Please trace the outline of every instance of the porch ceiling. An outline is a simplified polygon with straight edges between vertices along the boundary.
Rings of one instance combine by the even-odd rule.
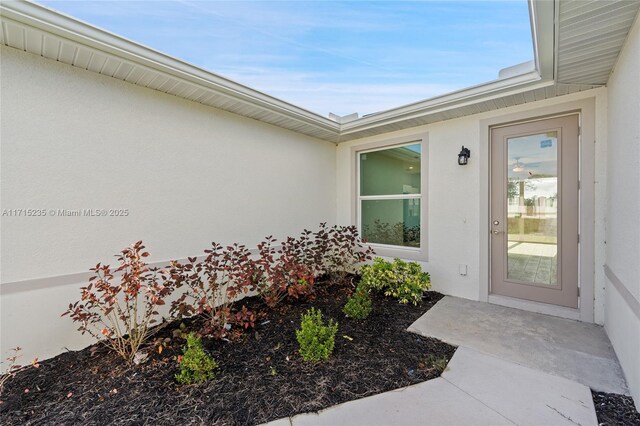
[[[559,96],[600,86],[606,83],[640,7],[638,0],[556,0],[552,2],[541,0],[529,0],[536,69],[528,73],[491,82],[460,91],[363,117],[346,123],[340,123],[250,88],[39,5],[27,2],[4,2],[0,4],[0,44],[120,80],[214,107],[327,141],[337,143]]]
[[[559,1],[559,8],[557,14],[558,28],[556,81],[560,83],[605,85],[615,64],[640,7],[640,0],[601,0],[593,1],[577,0],[565,1]]]

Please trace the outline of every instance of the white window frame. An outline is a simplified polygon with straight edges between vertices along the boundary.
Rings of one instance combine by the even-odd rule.
[[[352,180],[352,224],[356,226],[361,235],[361,201],[369,200],[420,199],[420,248],[374,243],[369,243],[374,249],[378,256],[393,258],[397,257],[402,259],[426,262],[428,258],[428,235],[427,231],[428,203],[427,193],[428,185],[428,134],[422,133],[399,138],[389,139],[356,146],[352,147],[352,163],[353,167]],[[365,196],[360,195],[360,155],[404,146],[414,145],[419,143],[421,147],[420,161],[421,171],[420,179],[421,183],[420,194],[401,194]]]

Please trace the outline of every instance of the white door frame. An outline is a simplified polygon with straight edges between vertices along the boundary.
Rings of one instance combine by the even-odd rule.
[[[513,113],[494,117],[480,121],[479,167],[480,179],[480,244],[479,257],[480,273],[479,300],[510,307],[588,322],[594,322],[594,279],[595,247],[594,243],[595,221],[594,213],[595,171],[595,98],[585,99],[517,113]],[[580,155],[579,164],[580,183],[579,228],[580,235],[579,254],[579,307],[575,309],[490,294],[490,168],[490,127],[542,119],[575,112],[580,113]]]

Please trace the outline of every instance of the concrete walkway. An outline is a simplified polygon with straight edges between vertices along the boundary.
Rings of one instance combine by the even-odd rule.
[[[598,425],[589,388],[576,382],[535,370],[463,347],[457,350],[441,377],[416,385],[331,407],[318,413],[304,414],[271,422],[269,426],[360,425],[522,425]]]
[[[459,346],[441,377],[416,385],[338,405],[316,413],[303,414],[271,422],[269,426],[359,425],[598,425],[590,388],[608,392],[629,393],[616,357],[602,328],[598,326],[447,296],[409,327],[409,331],[436,338]]]
[[[446,296],[409,327],[409,331],[425,336],[434,337],[457,346],[464,346],[542,371],[567,378],[576,381],[599,391],[628,394],[628,389],[620,366],[609,340],[601,326],[474,301]]]

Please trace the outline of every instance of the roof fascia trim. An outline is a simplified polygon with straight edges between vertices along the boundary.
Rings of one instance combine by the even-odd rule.
[[[342,124],[313,112],[253,89],[119,36],[45,7],[28,1],[13,1],[0,3],[0,15],[80,44],[94,48],[122,59],[172,76],[228,96],[236,100],[329,132],[339,141],[345,136],[358,132],[451,109],[554,84],[557,26],[555,17],[557,0],[528,0],[534,52],[535,70],[524,74],[486,83],[370,115]]]
[[[346,135],[353,132],[408,119],[412,119],[432,113],[487,100],[506,95],[506,92],[522,92],[531,89],[532,85],[541,83],[543,88],[554,83],[551,81],[543,80],[536,70],[525,74],[483,84],[426,100],[384,112],[365,117],[342,125],[341,135]]]
[[[534,58],[536,69],[539,73],[542,79],[555,79],[556,72],[557,52],[558,25],[557,18],[557,0],[528,0],[529,7],[534,54]]]

